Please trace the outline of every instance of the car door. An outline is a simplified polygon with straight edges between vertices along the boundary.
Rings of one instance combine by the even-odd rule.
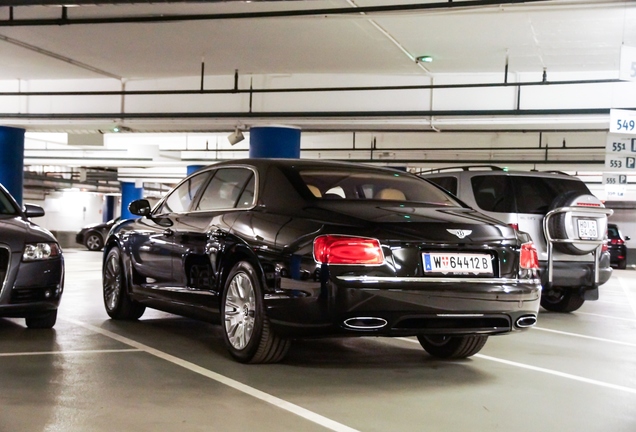
[[[167,300],[173,297],[171,293],[176,285],[172,262],[179,251],[175,243],[175,224],[178,224],[179,218],[189,210],[199,189],[209,176],[209,172],[203,172],[185,180],[165,197],[149,218],[144,218],[136,222],[137,226],[130,233],[128,237],[131,253],[131,261],[137,276],[134,281],[133,289],[137,292],[150,297]]]
[[[171,295],[181,303],[218,311],[218,301],[217,278],[221,268],[222,253],[227,242],[232,225],[241,212],[254,205],[255,174],[251,169],[244,167],[226,167],[211,171],[211,177],[203,189],[191,211],[177,216],[174,221],[173,231],[174,249],[172,265],[175,285]]]

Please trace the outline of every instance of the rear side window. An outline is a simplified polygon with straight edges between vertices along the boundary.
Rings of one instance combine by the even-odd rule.
[[[432,182],[453,194],[453,195],[457,195],[458,186],[458,182],[457,178],[453,176],[447,177],[440,177],[428,178],[426,179]]]
[[[251,206],[254,194],[254,175],[251,170],[242,168],[225,168],[218,170],[203,192],[196,210],[206,210],[229,209],[234,208],[237,206],[243,208]]]
[[[490,212],[511,213],[515,213],[515,201],[511,182],[509,176],[505,175],[486,175],[482,176],[475,176],[471,178],[472,188],[474,192],[476,204],[482,210]]]
[[[522,176],[510,176],[515,191],[518,213],[539,214],[546,214],[553,200],[558,196],[566,192],[575,191],[585,194],[590,194],[589,190],[584,183],[578,180],[563,179],[557,178]]]
[[[11,201],[8,196],[7,197],[1,189],[0,192],[0,214],[12,215],[16,215],[18,214],[17,210],[13,205]]]

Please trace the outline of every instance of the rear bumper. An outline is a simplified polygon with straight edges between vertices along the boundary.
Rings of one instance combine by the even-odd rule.
[[[359,277],[355,276],[342,276],[329,279],[327,283],[288,280],[281,285],[285,288],[266,298],[266,309],[268,317],[275,331],[284,336],[323,336],[334,335],[367,336],[404,336],[428,334],[460,335],[475,334],[501,334],[523,329],[534,324],[539,307],[541,286],[538,281],[525,281],[506,279],[472,280],[468,283],[461,283],[456,279]]]
[[[594,262],[558,261],[553,262],[553,286],[568,287],[586,287],[595,288],[594,277]],[[610,278],[612,274],[612,269],[610,266],[610,258],[608,253],[603,253],[599,263],[599,285],[606,283]],[[541,283],[544,287],[548,287],[547,261],[541,261],[540,266]]]

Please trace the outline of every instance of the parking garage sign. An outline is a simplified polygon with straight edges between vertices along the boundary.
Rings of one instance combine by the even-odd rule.
[[[612,170],[636,171],[636,136],[631,137],[627,137],[620,135],[612,134],[608,134],[606,142],[606,150],[605,167]]]
[[[619,134],[628,134],[636,136],[636,111],[632,110],[610,109],[610,125],[609,132]]]

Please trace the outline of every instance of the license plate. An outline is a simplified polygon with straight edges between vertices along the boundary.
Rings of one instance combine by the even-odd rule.
[[[492,260],[490,254],[454,253],[423,253],[424,273],[463,274],[492,274]]]
[[[578,233],[580,239],[598,239],[597,221],[592,219],[578,219]]]

